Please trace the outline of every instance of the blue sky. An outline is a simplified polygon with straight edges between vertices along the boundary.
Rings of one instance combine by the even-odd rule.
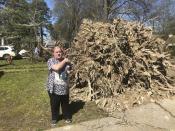
[[[45,0],[45,1],[50,9],[52,10],[54,6],[54,0]],[[50,41],[48,40],[51,39],[49,32],[46,31],[47,35],[48,36],[44,38],[46,42]],[[55,21],[53,17],[52,17],[51,21],[52,21],[53,24],[54,22]]]
[[[54,7],[54,0],[45,0],[45,1],[50,9],[51,11]],[[53,16],[52,16],[51,20],[53,24],[56,20]]]
[[[54,0],[45,0],[45,1],[50,9],[53,9],[54,5]]]

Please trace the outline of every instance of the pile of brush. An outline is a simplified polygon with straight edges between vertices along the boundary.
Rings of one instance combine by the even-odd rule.
[[[90,20],[84,19],[80,27],[79,31],[73,41],[71,49],[69,53],[69,57],[73,64],[73,72],[71,78],[72,87],[71,91],[72,93],[71,95],[72,99],[81,99],[87,101],[91,100],[96,102],[100,107],[110,112],[117,109],[122,110],[134,105],[140,104],[149,99],[149,100],[153,101],[161,97],[166,97],[173,93],[175,89],[173,86],[173,80],[167,76],[167,71],[168,67],[172,67],[172,65],[169,61],[169,53],[165,52],[164,53],[165,43],[161,38],[155,38],[152,34],[152,29],[145,26],[139,23],[135,22],[130,22],[123,20],[119,19],[115,19],[112,23],[94,22]]]

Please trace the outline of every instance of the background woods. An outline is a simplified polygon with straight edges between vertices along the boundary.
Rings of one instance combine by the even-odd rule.
[[[71,40],[75,35],[83,18],[87,18],[98,21],[110,21],[115,18],[122,18],[131,21],[137,21],[145,24],[152,27],[154,29],[154,33],[168,36],[167,35],[171,33],[174,33],[174,27],[175,21],[174,23],[175,15],[174,11],[175,9],[175,1],[171,0],[163,1],[165,0],[55,0],[54,12],[55,18],[56,16],[56,21],[53,26],[54,30],[54,32],[52,35],[54,39],[58,39],[63,38],[67,40]]]
[[[97,21],[111,21],[115,18],[121,18],[125,19],[129,21],[138,21],[152,27],[154,29],[154,33],[163,35],[167,36],[174,33],[175,17],[175,1],[173,0],[116,0],[53,0],[53,6],[52,12],[48,7],[48,6],[44,0],[0,0],[0,37],[5,39],[6,43],[15,45],[17,48],[24,47],[30,49],[35,47],[38,41],[43,45],[44,38],[51,38],[57,41],[58,40],[63,39],[70,42],[77,33],[82,20],[82,19],[87,18]],[[51,21],[51,18],[54,18],[54,21]]]
[[[50,19],[51,15],[50,11],[46,4],[44,0],[28,0],[30,1],[22,0],[5,0],[0,2],[0,36],[5,38],[5,43],[14,45],[16,49],[27,48],[25,49],[32,50],[38,44],[38,40],[39,38],[42,44],[43,44],[43,38],[46,34],[47,28],[48,30],[51,24],[51,23]]]

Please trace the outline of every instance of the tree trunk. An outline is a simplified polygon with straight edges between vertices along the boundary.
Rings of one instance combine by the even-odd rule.
[[[41,41],[40,42],[42,43],[40,43],[43,47],[44,43],[43,36],[44,34],[42,26],[40,28],[40,33]],[[41,47],[40,50],[40,56],[43,56],[43,51]]]
[[[41,25],[40,30],[41,42],[42,45],[44,45],[43,34],[44,36],[44,34],[42,26]]]
[[[111,2],[110,0],[103,0],[104,8],[105,15],[105,19],[108,20],[109,18],[110,10],[111,6],[110,8]]]

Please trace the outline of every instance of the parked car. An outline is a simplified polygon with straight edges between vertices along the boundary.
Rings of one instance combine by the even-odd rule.
[[[30,57],[29,53],[30,52],[24,49],[23,49],[19,51],[18,55],[22,58],[29,58]]]
[[[0,46],[0,58],[6,59],[10,57],[10,56],[15,57],[16,55],[14,48],[11,46]]]

